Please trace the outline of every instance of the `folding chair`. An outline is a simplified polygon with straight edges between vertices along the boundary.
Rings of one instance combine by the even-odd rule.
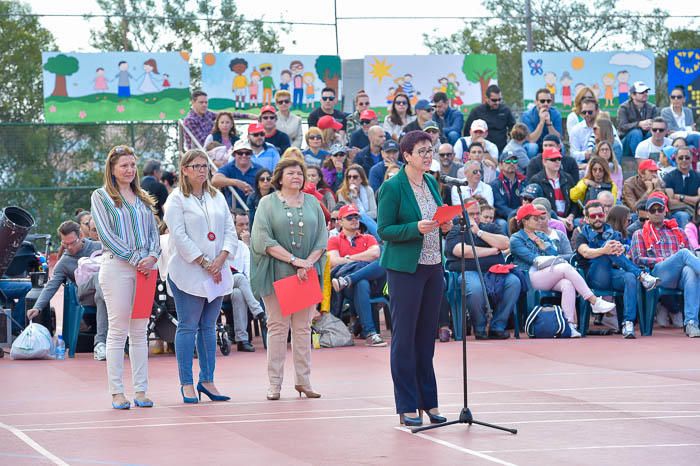
[[[97,310],[95,306],[83,306],[79,304],[77,296],[77,286],[73,283],[65,283],[64,288],[63,327],[63,338],[69,350],[69,357],[74,359],[77,346],[79,335],[88,335],[88,333],[80,332],[80,324],[85,314],[96,314]]]

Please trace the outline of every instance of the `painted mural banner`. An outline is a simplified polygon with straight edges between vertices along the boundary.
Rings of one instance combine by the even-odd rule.
[[[693,108],[696,119],[700,114],[700,49],[693,49],[689,50],[668,50],[668,88],[669,96],[674,86],[681,85],[686,88],[686,106]]]
[[[189,110],[189,52],[153,53],[133,52],[78,53],[42,52],[43,73],[44,113],[46,122],[60,123],[123,121],[151,121],[176,120],[182,118]]]
[[[475,55],[406,55],[400,56],[376,55],[364,56],[364,88],[370,98],[371,107],[380,115],[386,115],[396,94],[402,92],[408,95],[413,106],[420,99],[431,100],[433,95],[439,91],[445,92],[453,107],[466,111],[483,102],[485,91],[488,85],[497,83],[498,72],[496,55],[491,54]]]
[[[204,53],[202,57],[202,88],[209,96],[209,108],[213,111],[242,111],[255,114],[265,105],[274,103],[274,95],[279,90],[288,90],[292,98],[291,111],[301,116],[306,116],[320,105],[322,88],[329,87],[335,89],[336,95],[341,96],[342,77],[340,57],[331,55],[295,55],[273,54],[231,53]]]
[[[655,103],[655,58],[652,51],[638,51],[590,52],[522,52],[523,90],[525,109],[534,104],[535,94],[538,89],[547,88],[553,93],[555,106],[565,115],[571,112],[575,96],[580,88],[586,86],[591,87],[599,101],[601,109],[615,116],[619,105],[629,99],[629,89],[634,82],[641,81],[650,87],[649,102]]]

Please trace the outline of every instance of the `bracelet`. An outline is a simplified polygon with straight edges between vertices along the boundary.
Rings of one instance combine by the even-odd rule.
[[[481,238],[483,234],[483,231],[479,229],[476,235],[479,238]]]

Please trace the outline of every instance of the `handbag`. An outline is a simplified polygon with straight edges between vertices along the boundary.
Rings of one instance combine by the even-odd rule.
[[[560,306],[556,305],[543,306],[539,305],[534,307],[528,316],[525,323],[525,330],[530,338],[571,338],[571,330]]]
[[[321,347],[329,348],[347,346],[354,346],[353,338],[348,329],[342,321],[328,312],[324,312],[319,320],[314,323],[313,329],[319,336],[319,343]]]
[[[533,262],[533,264],[538,271],[550,267],[552,267],[558,264],[567,262],[565,259],[559,256],[538,256]]]

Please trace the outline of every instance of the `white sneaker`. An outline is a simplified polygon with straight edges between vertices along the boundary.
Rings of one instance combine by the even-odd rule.
[[[581,336],[582,336],[580,332],[578,332],[576,325],[572,323],[569,323],[569,327],[571,332],[571,337],[569,338],[581,338]]]
[[[595,302],[592,307],[592,313],[599,314],[604,314],[609,312],[615,309],[615,304],[604,300],[602,297],[597,297]]]
[[[687,325],[685,327],[685,332],[687,336],[691,338],[695,338],[700,337],[700,329],[695,321],[689,321]]]
[[[671,319],[671,323],[673,327],[678,328],[683,328],[684,326],[684,314],[681,310],[680,312],[669,313]]]
[[[657,304],[656,311],[656,315],[655,320],[657,325],[661,327],[670,327],[671,323],[670,320],[670,316],[667,308],[661,304]]]
[[[650,274],[646,272],[642,272],[640,276],[640,280],[643,286],[647,290],[651,290],[655,288],[659,284],[660,280],[659,278],[655,277]]]
[[[93,355],[95,360],[102,361],[106,360],[106,347],[105,343],[99,342],[94,347]]]
[[[631,321],[624,321],[623,323],[622,332],[623,338],[628,339],[635,339],[636,337],[634,331],[634,323]]]
[[[385,347],[388,345],[387,344],[381,337],[378,333],[374,333],[366,338],[366,344],[367,346],[376,347]]]

